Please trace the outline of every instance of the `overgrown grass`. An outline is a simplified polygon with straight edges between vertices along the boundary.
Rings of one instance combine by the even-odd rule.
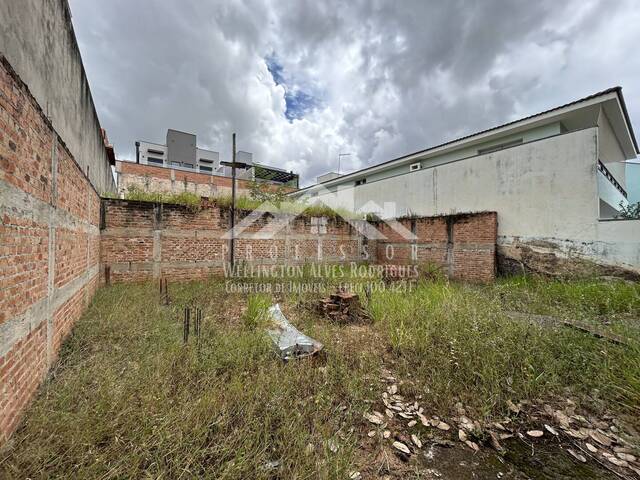
[[[383,365],[401,381],[400,392],[410,398],[421,394],[426,413],[447,417],[461,401],[472,418],[483,421],[506,412],[506,401],[545,399],[568,395],[589,409],[633,416],[640,419],[640,350],[637,331],[630,328],[631,346],[614,345],[576,330],[514,320],[505,313],[512,310],[572,315],[640,317],[639,285],[590,281],[564,282],[535,279],[515,279],[488,286],[467,286],[440,281],[419,284],[414,291],[373,291],[368,308],[374,319],[373,325],[352,327],[330,323],[303,305],[318,299],[316,294],[262,295],[245,296],[227,293],[221,281],[170,284],[171,307],[160,307],[155,285],[123,285],[102,289],[63,347],[59,363],[25,417],[25,422],[0,456],[0,478],[346,478],[367,453],[358,449],[363,434],[361,414],[381,398],[380,370]],[[326,363],[298,362],[283,364],[275,355],[264,333],[264,309],[274,301],[280,301],[291,323],[326,346]],[[205,315],[200,342],[182,343],[181,307],[186,304],[202,306]]]
[[[556,312],[555,307],[568,316],[577,316],[582,313],[613,314],[623,312],[640,317],[639,286],[622,283],[614,285],[594,281],[565,282],[516,279],[481,288],[439,282],[421,285],[413,294],[384,292],[374,295],[370,308],[380,327],[385,331],[403,374],[412,376],[422,388],[422,394],[444,412],[459,400],[479,416],[488,417],[506,412],[506,400],[534,399],[570,393],[589,400],[589,406],[596,409],[613,408],[636,416],[640,415],[640,347],[637,330],[631,328],[624,330],[631,342],[629,346],[615,345],[582,332],[559,325],[544,325],[512,319],[507,314],[509,310]]]
[[[271,306],[272,302],[271,297],[268,295],[259,293],[255,294],[249,295],[247,303],[247,308],[243,315],[243,323],[245,327],[250,330],[255,330],[260,327],[264,327],[267,322],[267,309]]]
[[[357,438],[349,429],[363,409],[370,375],[377,373],[378,361],[373,355],[341,349],[336,343],[337,329],[323,329],[319,338],[333,348],[324,366],[306,362],[283,364],[273,352],[262,331],[242,328],[240,315],[243,299],[226,294],[218,285],[189,284],[169,287],[175,307],[168,309],[158,306],[155,286],[117,286],[101,290],[61,352],[60,363],[30,409],[23,427],[17,432],[10,448],[0,455],[0,478],[52,477],[69,478],[312,478],[319,474],[327,478],[346,478]],[[197,302],[205,308],[200,346],[182,344],[181,304]],[[274,461],[280,464],[272,469],[267,464]]]
[[[281,213],[322,217],[351,219],[360,218],[364,218],[364,216],[344,208],[337,207],[333,208],[323,204],[310,204],[303,202],[293,201],[268,202],[243,195],[236,196],[236,208],[243,210],[256,210],[260,211],[267,208],[273,213]],[[212,200],[219,206],[227,208],[231,206],[232,200],[231,195],[226,195],[217,197]]]
[[[150,192],[134,185],[131,185],[128,189],[125,195],[125,199],[132,200],[174,204],[183,205],[193,209],[198,208],[201,204],[201,198],[194,193],[186,191],[179,193],[157,192]]]

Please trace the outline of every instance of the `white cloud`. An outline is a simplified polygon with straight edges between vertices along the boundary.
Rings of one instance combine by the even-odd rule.
[[[235,1],[212,4],[196,1],[99,1],[71,0],[73,19],[98,112],[120,158],[132,158],[135,139],[162,141],[167,127],[197,132],[199,144],[220,151],[223,157],[229,157],[231,132],[238,132],[238,148],[253,151],[255,160],[298,171],[306,181],[337,167],[338,152],[353,154],[342,159],[343,170],[360,168],[560,104],[620,83],[625,89],[632,119],[640,117],[640,59],[634,53],[640,43],[640,13],[633,2],[575,1],[563,6],[556,2],[494,1],[473,2],[383,1],[307,1],[283,2],[276,0]],[[286,117],[285,88],[274,81],[264,59],[274,54],[284,70],[289,92],[304,92],[315,96],[319,107],[290,122]]]

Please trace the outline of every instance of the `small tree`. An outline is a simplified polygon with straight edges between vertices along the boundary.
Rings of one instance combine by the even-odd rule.
[[[620,207],[620,211],[616,218],[633,219],[640,219],[640,201],[633,204],[624,205],[621,201],[619,205]]]

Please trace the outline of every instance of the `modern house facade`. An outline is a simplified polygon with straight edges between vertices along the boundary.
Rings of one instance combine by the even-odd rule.
[[[231,190],[231,167],[224,165],[218,152],[198,147],[196,134],[167,129],[165,144],[142,141],[136,141],[136,162],[124,161],[116,161],[116,178],[119,195],[124,195],[131,186],[155,192],[166,192],[177,193],[189,191],[205,197],[212,197],[229,194]],[[254,163],[252,153],[240,151],[235,155],[238,162],[245,164],[247,168],[236,170],[237,187],[240,194],[248,193],[251,182],[264,183],[266,188],[282,188],[289,192],[298,188],[298,175],[280,168]]]
[[[640,220],[615,220],[621,204],[629,204],[629,192],[638,185],[628,185],[626,160],[637,158],[638,147],[620,88],[616,87],[541,113],[307,187],[295,192],[293,196],[365,213],[374,212],[383,217],[396,217],[404,215],[439,215],[468,211],[498,211],[498,249],[504,265],[525,266],[536,263],[539,270],[554,270],[553,266],[544,263],[584,259],[604,266],[619,267],[640,273]]]

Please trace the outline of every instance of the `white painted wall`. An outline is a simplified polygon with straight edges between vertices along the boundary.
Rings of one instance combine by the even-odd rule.
[[[498,212],[498,244],[508,245],[521,239],[536,240],[554,243],[558,248],[606,263],[621,262],[640,271],[637,252],[640,248],[640,236],[615,238],[616,234],[625,235],[633,233],[633,228],[628,226],[624,228],[598,222],[599,202],[597,182],[598,128],[594,127],[563,134],[500,151],[461,160],[377,181],[370,181],[358,187],[342,187],[338,194],[321,194],[316,198],[334,206],[339,206],[357,211],[371,210],[371,201],[384,208],[387,217],[402,215],[409,212],[421,215],[432,215],[490,210]],[[395,204],[395,211],[389,210],[389,203]],[[619,248],[610,247],[612,243],[619,244]]]
[[[624,189],[626,185],[625,174],[625,165],[626,157],[621,148],[617,138],[609,121],[609,120],[602,109],[598,120],[599,132],[599,158],[605,164],[607,168]]]

